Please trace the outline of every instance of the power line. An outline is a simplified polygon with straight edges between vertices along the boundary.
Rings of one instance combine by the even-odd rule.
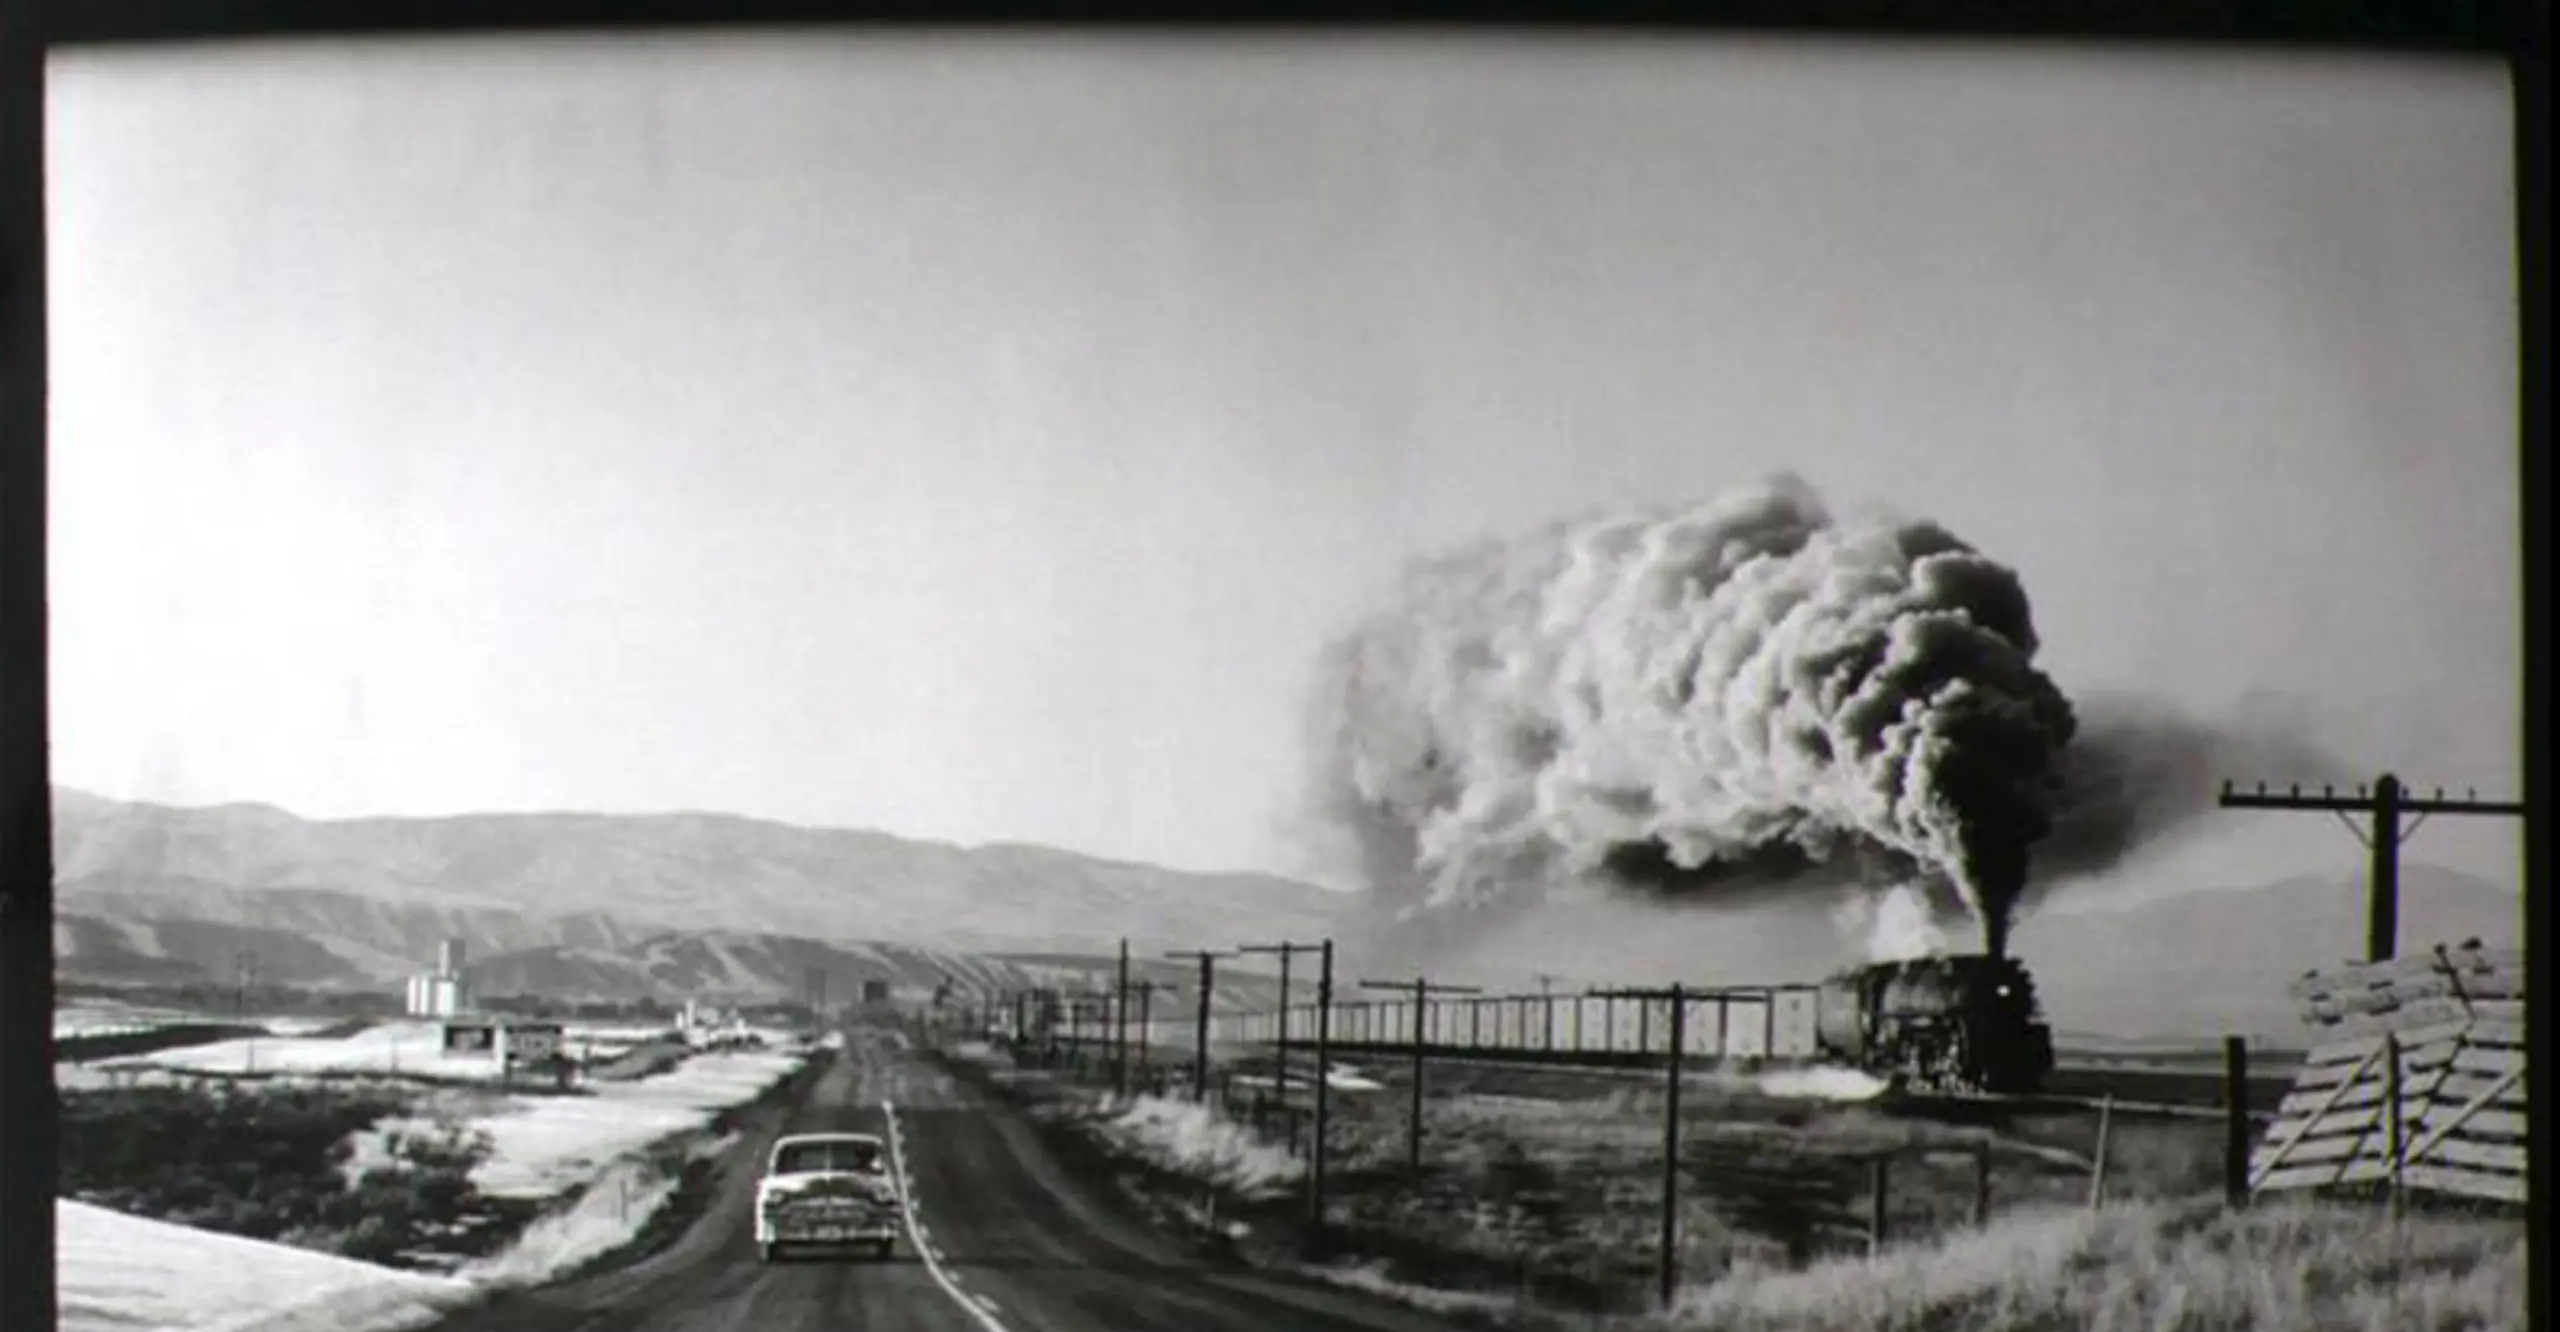
[[[1237,951],[1250,954],[1277,953],[1281,959],[1281,992],[1277,1086],[1282,1099],[1286,1099],[1288,1059],[1289,971],[1292,954],[1302,951],[1317,952],[1320,963],[1316,1004],[1315,1069],[1313,1086],[1314,1116],[1310,1154],[1307,1243],[1311,1251],[1323,1251],[1327,1242],[1326,1192],[1328,1159],[1330,1023],[1333,1000],[1334,942],[1329,938],[1310,944],[1293,942],[1243,947]]]
[[[2306,794],[2300,784],[2276,793],[2260,782],[2254,791],[2242,792],[2226,779],[2219,800],[2221,808],[2331,812],[2368,847],[2370,856],[2367,923],[2367,962],[2380,962],[2396,957],[2397,936],[2399,849],[2432,814],[2521,817],[2525,811],[2521,802],[2480,800],[2472,790],[2459,799],[2448,799],[2440,786],[2428,797],[2412,796],[2393,774],[2383,773],[2370,790],[2359,784],[2350,795],[2325,785],[2318,794]],[[2361,828],[2349,815],[2359,813],[2369,816],[2369,825]],[[2417,816],[2404,827],[2402,815]]]

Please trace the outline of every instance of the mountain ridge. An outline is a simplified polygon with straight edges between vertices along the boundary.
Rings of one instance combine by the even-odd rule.
[[[1538,973],[1576,973],[1571,982],[1757,984],[1809,980],[1859,962],[1856,938],[1808,902],[1756,910],[1634,902],[1555,903],[1504,918],[1425,921],[1400,941],[1371,899],[1250,872],[1199,875],[1013,841],[968,849],[860,830],[814,830],[741,816],[568,814],[308,822],[256,805],[190,809],[119,802],[71,791],[58,818],[57,949],[64,975],[139,981],[191,976],[230,982],[239,953],[256,953],[262,978],[300,984],[391,991],[447,938],[462,940],[483,990],[594,998],[797,997],[815,970],[838,995],[873,973],[905,986],[951,971],[1009,984],[1082,984],[1127,936],[1140,971],[1180,983],[1159,952],[1258,940],[1340,938],[1344,969],[1377,968],[1536,989]],[[2133,1038],[2297,1031],[2285,985],[2303,969],[2338,967],[2363,953],[2363,876],[2344,867],[2251,886],[2211,886],[2025,917],[2012,937],[2057,1028]],[[2401,944],[2522,941],[2521,895],[2493,881],[2413,860],[2402,865]]]
[[[971,849],[865,829],[818,829],[724,813],[628,815],[575,812],[305,820],[267,804],[173,807],[61,788],[56,796],[57,948],[66,975],[164,978],[183,971],[228,981],[241,953],[256,953],[262,978],[327,987],[390,987],[431,960],[444,939],[459,940],[486,979],[529,991],[674,998],[716,981],[724,997],[799,995],[804,965],[853,965],[883,946],[950,960],[996,952],[1091,954],[1114,949],[1123,936],[1152,952],[1209,937],[1298,937],[1330,929],[1352,903],[1342,894],[1253,871],[1197,874],[1014,841]],[[742,963],[706,960],[733,939],[745,939]],[[886,969],[921,974],[922,963]]]

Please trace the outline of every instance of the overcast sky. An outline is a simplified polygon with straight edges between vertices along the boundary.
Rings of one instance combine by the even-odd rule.
[[[2201,714],[2295,708],[2357,769],[2512,794],[2521,780],[2511,136],[2501,68],[1712,43],[1321,43],[798,38],[137,51],[56,59],[51,107],[55,758],[60,781],[107,794],[193,804],[256,799],[315,816],[503,809],[716,810],[965,841],[1030,840],[1183,866],[1300,868],[1289,819],[1303,764],[1299,715],[1316,652],[1419,554],[1570,515],[1699,496],[1791,467],[1837,502],[1930,515],[2023,572],[2055,676],[2074,697],[2127,691]],[[2357,867],[2363,852],[2325,818],[2219,815],[2275,871]],[[2440,821],[2411,853],[2511,875],[2513,830]]]

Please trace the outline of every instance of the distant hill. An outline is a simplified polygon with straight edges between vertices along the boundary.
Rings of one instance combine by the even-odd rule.
[[[230,979],[239,953],[256,953],[261,978],[312,985],[382,985],[422,966],[445,938],[463,940],[483,989],[600,998],[798,995],[811,968],[836,967],[846,995],[869,973],[919,979],[955,968],[1021,977],[1067,973],[1056,964],[978,962],[977,955],[1006,952],[1070,959],[1108,955],[1123,936],[1148,960],[1170,947],[1323,934],[1345,910],[1345,897],[1271,875],[1190,873],[1016,844],[971,849],[862,831],[813,829],[727,816],[487,815],[429,819],[307,820],[257,804],[191,809],[114,801],[67,789],[56,791],[57,949],[65,975],[106,980]]]

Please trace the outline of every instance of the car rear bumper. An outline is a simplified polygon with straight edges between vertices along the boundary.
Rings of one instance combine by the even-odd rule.
[[[899,1237],[900,1227],[893,1222],[874,1222],[853,1223],[827,1222],[776,1222],[760,1223],[757,1228],[757,1241],[764,1244],[826,1245],[833,1244],[855,1245],[893,1242]]]

